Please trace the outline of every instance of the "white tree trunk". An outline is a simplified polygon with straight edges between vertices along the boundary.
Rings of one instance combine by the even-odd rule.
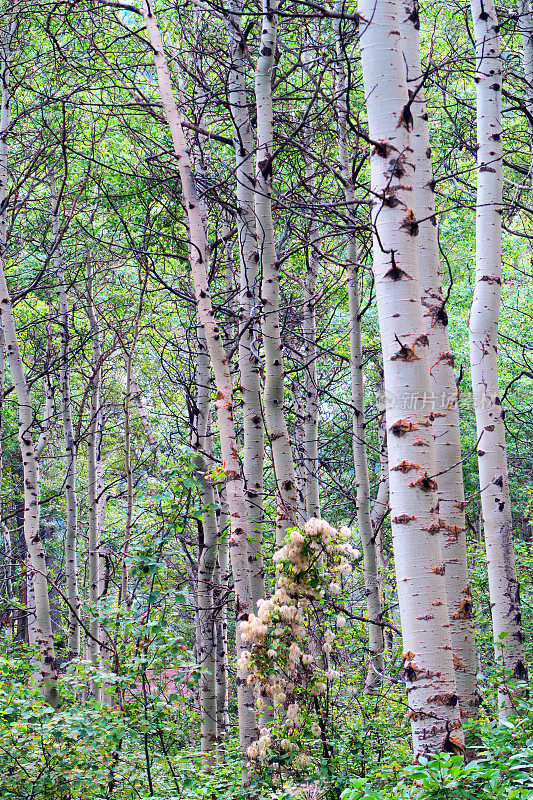
[[[233,385],[228,359],[214,315],[209,291],[207,267],[207,242],[196,185],[181,121],[174,98],[162,41],[156,18],[151,4],[144,0],[142,10],[153,51],[162,103],[171,134],[178,165],[188,219],[188,231],[190,239],[189,257],[199,320],[204,331],[217,391],[215,404],[226,480],[226,492],[231,523],[230,551],[234,583],[237,627],[236,642],[238,655],[244,648],[240,632],[240,622],[245,621],[252,608],[250,569],[248,561],[248,541],[253,534],[249,520],[236,442],[233,418]],[[246,674],[241,672],[237,677],[239,728],[241,747],[244,753],[257,736],[253,698],[246,682]]]
[[[433,408],[433,429],[435,440],[435,463],[441,544],[445,569],[445,581],[457,687],[462,717],[473,717],[477,715],[480,699],[477,690],[476,678],[477,668],[472,597],[468,569],[464,496],[459,419],[458,396],[453,367],[454,361],[448,334],[448,320],[444,302],[440,265],[432,163],[427,111],[420,58],[418,0],[403,0],[405,18],[402,22],[403,48],[408,73],[408,88],[414,93],[412,139],[415,167],[413,191],[413,211],[419,223],[417,241],[418,268],[426,333],[429,341],[428,348],[430,368],[430,402]]]
[[[94,266],[92,254],[87,253],[87,313],[90,325],[92,344],[90,400],[89,421],[87,439],[87,475],[88,529],[88,581],[89,585],[88,598],[90,605],[90,619],[89,630],[91,635],[86,642],[90,660],[95,668],[101,667],[100,632],[98,609],[101,585],[101,558],[98,466],[98,451],[101,408],[101,378],[102,374],[100,328],[94,301]],[[101,686],[94,680],[91,684],[91,692],[95,699],[101,699],[102,693]]]
[[[210,363],[203,331],[200,325],[198,332],[198,348],[196,378],[196,401],[195,436],[193,440],[193,447],[196,451],[195,462],[195,472],[201,485],[200,496],[202,507],[202,536],[199,542],[199,554],[197,580],[197,595],[199,638],[197,661],[202,669],[200,681],[201,750],[211,763],[216,759],[217,729],[216,676],[216,641],[214,611],[214,574],[217,554],[218,534],[217,520],[213,506],[215,499],[213,485],[206,472],[211,465],[205,460],[212,449],[208,440],[211,435],[209,428],[210,410]]]
[[[476,63],[478,170],[476,211],[476,280],[470,316],[470,359],[474,408],[476,420],[479,476],[487,560],[494,643],[497,660],[515,680],[525,681],[527,677],[519,593],[515,562],[503,412],[499,389],[497,355],[499,314],[501,290],[501,228],[503,173],[503,155],[501,115],[501,89],[502,75],[498,20],[493,0],[481,3],[473,0],[471,5],[476,47]],[[500,717],[504,718],[512,712],[512,703],[506,685],[500,687]]]
[[[400,39],[398,9],[395,0],[359,0],[361,57],[371,145],[372,220],[374,232],[374,272],[388,405],[387,418],[390,471],[390,495],[393,541],[404,649],[403,658],[415,754],[445,750],[464,751],[452,656],[437,509],[434,448],[430,411],[426,398],[429,394],[428,338],[424,331],[416,249],[417,226],[412,210],[413,157],[409,130],[411,121],[404,63]]]
[[[356,487],[357,518],[363,553],[363,567],[369,624],[369,657],[370,663],[366,681],[367,691],[380,682],[374,667],[382,673],[384,644],[380,595],[378,556],[371,520],[371,499],[367,455],[366,426],[364,402],[362,334],[359,294],[359,276],[357,242],[354,230],[349,230],[346,237],[346,260],[350,329],[350,361],[353,434],[352,438]],[[342,24],[339,17],[333,20],[336,50],[335,79],[336,104],[338,133],[338,150],[348,217],[352,218],[355,229],[355,191],[351,175],[351,163],[347,131],[348,103],[346,77],[345,54],[342,38]],[[334,10],[342,12],[342,0],[337,0]]]
[[[305,499],[307,519],[320,517],[320,492],[318,470],[319,465],[318,452],[319,404],[317,369],[316,291],[320,266],[319,227],[313,208],[316,193],[315,164],[307,155],[313,148],[313,136],[311,126],[307,125],[305,131],[304,147],[305,171],[305,181],[308,188],[309,206],[311,217],[309,229],[309,241],[306,255],[307,265],[303,295],[303,339],[305,408],[304,421],[303,460],[305,483]],[[310,39],[306,36],[302,58],[302,63],[312,70],[312,47]]]
[[[39,523],[40,516],[38,459],[32,432],[34,413],[26,381],[14,318],[12,303],[5,272],[8,186],[7,160],[8,154],[7,138],[9,129],[11,96],[9,82],[9,66],[11,42],[17,28],[9,12],[4,22],[7,27],[0,29],[0,80],[1,94],[0,129],[0,322],[4,335],[7,357],[18,405],[18,436],[23,463],[24,519],[24,537],[29,557],[29,570],[35,598],[35,634],[40,653],[39,677],[46,700],[53,707],[58,706],[57,677],[48,591],[45,549],[40,536]]]
[[[255,79],[257,134],[255,201],[256,228],[261,270],[261,326],[265,356],[264,412],[267,431],[272,450],[277,491],[278,506],[276,524],[276,542],[281,543],[289,526],[297,524],[297,493],[294,464],[284,410],[284,357],[279,325],[279,266],[276,251],[272,213],[273,137],[273,106],[271,81],[275,55],[277,30],[277,0],[262,0],[261,33]]]
[[[217,711],[217,741],[224,752],[224,740],[229,731],[229,710],[228,699],[229,677],[228,648],[228,634],[227,611],[231,577],[229,559],[228,537],[229,519],[226,503],[221,492],[220,500],[221,510],[218,522],[219,541],[218,546],[218,561],[215,584],[216,614],[216,689]]]
[[[246,92],[246,74],[241,25],[242,0],[229,0],[227,7],[228,14],[227,31],[229,56],[228,97],[233,126],[236,167],[237,225],[240,268],[239,315],[239,368],[243,410],[243,473],[248,512],[253,530],[253,537],[250,543],[252,592],[255,611],[259,599],[265,596],[265,588],[262,549],[263,500],[263,474],[265,443],[263,416],[261,404],[261,381],[259,363],[259,268],[254,209],[254,163],[253,158],[254,140],[249,115]]]

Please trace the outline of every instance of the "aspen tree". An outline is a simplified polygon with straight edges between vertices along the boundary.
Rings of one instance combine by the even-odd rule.
[[[497,354],[499,313],[501,293],[501,225],[503,181],[503,157],[501,107],[502,71],[498,21],[494,1],[471,1],[476,51],[477,145],[476,252],[476,270],[474,294],[471,307],[469,327],[471,376],[476,424],[479,477],[495,652],[497,660],[515,680],[522,682],[527,679],[519,590],[516,571],[503,411],[499,388]],[[500,718],[508,716],[513,710],[512,699],[503,684],[499,692]]]
[[[215,573],[215,603],[217,610],[215,621],[216,629],[216,692],[217,714],[217,741],[222,750],[225,737],[229,731],[229,710],[228,699],[229,677],[228,648],[228,627],[227,618],[228,598],[231,577],[229,559],[228,537],[229,531],[229,517],[223,491],[219,496],[219,504],[221,508],[218,520],[218,561]]]
[[[11,532],[7,524],[3,520],[0,524],[2,532],[2,537],[4,548],[3,563],[5,594],[9,604],[13,597],[13,586],[12,582],[13,568],[13,552]],[[0,326],[0,432],[3,415],[5,392],[5,379],[6,375],[5,362],[5,342],[2,328]],[[15,630],[14,619],[15,621],[14,609],[8,608],[8,613],[10,620],[8,630],[13,639],[15,636]],[[4,466],[2,437],[0,435],[0,489],[1,491],[3,480],[3,470]]]
[[[366,681],[367,691],[380,681],[373,667],[382,672],[384,643],[379,585],[379,572],[376,542],[371,523],[371,499],[367,457],[366,426],[364,403],[362,335],[359,293],[359,279],[358,250],[355,229],[355,190],[352,179],[351,164],[347,130],[348,118],[348,104],[346,74],[346,58],[342,36],[342,0],[337,0],[335,9],[340,15],[333,20],[336,53],[335,72],[335,87],[338,135],[338,150],[346,207],[353,228],[346,233],[346,261],[350,332],[350,368],[353,435],[352,440],[356,486],[357,521],[362,545],[364,578],[369,624],[369,640],[368,644],[370,665]]]
[[[260,21],[261,31],[255,78],[255,89],[257,128],[256,170],[255,177],[255,211],[257,238],[261,270],[261,327],[265,357],[264,411],[267,431],[272,451],[277,490],[278,507],[276,525],[276,541],[280,544],[289,526],[297,524],[297,491],[294,464],[284,410],[284,366],[283,349],[279,324],[279,271],[272,214],[273,140],[273,116],[272,73],[275,57],[277,33],[277,0],[262,0],[262,8]]]
[[[158,440],[154,433],[153,428],[142,400],[142,396],[132,367],[130,370],[130,387],[131,395],[135,404],[140,420],[150,447],[155,450],[158,446]]]
[[[430,390],[429,401],[433,408],[433,432],[435,439],[435,464],[441,545],[445,567],[445,579],[456,681],[461,712],[464,717],[476,717],[480,699],[476,684],[477,669],[472,597],[468,569],[464,496],[459,419],[458,396],[453,366],[454,360],[448,334],[448,322],[441,277],[431,152],[427,111],[420,56],[418,0],[403,0],[405,18],[401,24],[403,50],[407,67],[408,88],[412,97],[412,143],[415,168],[413,183],[413,212],[418,222],[417,251],[419,276],[430,367]]]
[[[248,517],[240,464],[238,456],[233,418],[233,383],[227,356],[218,326],[214,317],[208,282],[207,263],[208,246],[196,185],[181,121],[174,97],[162,41],[153,6],[145,0],[142,11],[153,53],[162,103],[172,138],[174,151],[178,164],[188,221],[189,257],[199,320],[204,332],[217,391],[215,404],[225,476],[226,493],[230,517],[231,533],[230,542],[231,560],[234,583],[237,628],[236,643],[238,655],[244,649],[240,632],[240,623],[246,620],[252,609],[251,581],[248,560],[248,542],[251,537],[251,527]],[[256,737],[256,726],[253,696],[246,682],[246,674],[241,670],[237,676],[237,686],[240,741],[244,754]]]
[[[42,686],[45,699],[53,707],[57,707],[59,700],[48,591],[46,555],[39,528],[40,517],[38,456],[43,447],[42,440],[35,442],[32,432],[34,414],[25,374],[16,328],[11,297],[6,278],[6,266],[8,178],[8,134],[10,127],[10,107],[11,103],[10,76],[11,44],[17,28],[16,16],[18,4],[12,4],[4,17],[3,26],[0,30],[0,78],[1,98],[0,121],[0,323],[4,336],[7,359],[18,403],[18,437],[23,464],[24,522],[24,539],[28,554],[28,568],[35,605],[35,639],[39,649],[40,657],[37,677]]]
[[[89,421],[87,439],[87,479],[88,527],[88,598],[90,605],[90,620],[89,629],[90,635],[87,639],[87,648],[89,657],[94,667],[101,667],[100,629],[98,609],[101,581],[101,557],[98,466],[98,436],[101,412],[102,355],[100,327],[94,301],[94,281],[95,273],[92,253],[87,252],[87,315],[89,320],[92,345],[90,389]],[[95,699],[102,699],[102,690],[97,681],[91,681],[91,693]]]
[[[214,576],[217,554],[218,532],[217,521],[214,509],[214,490],[213,485],[207,474],[207,456],[212,460],[209,425],[210,415],[210,364],[203,329],[198,327],[198,347],[196,381],[196,401],[195,430],[193,446],[196,451],[195,460],[195,471],[201,485],[200,496],[202,507],[201,535],[199,543],[197,594],[199,641],[197,660],[203,669],[200,681],[201,745],[201,752],[208,755],[208,760],[212,762],[216,756],[217,731],[216,672],[216,645],[214,615]]]
[[[311,217],[309,229],[309,242],[307,252],[307,266],[303,290],[303,338],[305,407],[303,429],[303,458],[306,516],[307,519],[320,517],[320,504],[318,466],[318,442],[319,404],[317,376],[316,315],[316,291],[320,265],[319,234],[318,222],[312,208],[316,190],[315,165],[306,153],[311,151],[313,140],[311,126],[306,125],[305,134],[305,181],[309,196],[309,204],[311,211]],[[307,35],[302,56],[302,63],[312,69],[312,49],[310,40]]]
[[[362,69],[371,143],[371,179],[374,250],[373,264],[388,405],[386,413],[390,464],[390,496],[393,542],[404,650],[403,659],[415,755],[443,750],[464,751],[452,656],[437,509],[434,444],[430,411],[426,399],[429,393],[428,339],[424,331],[416,249],[417,224],[412,210],[413,156],[410,137],[411,115],[401,43],[399,14],[396,0],[360,0],[358,6]]]
[[[389,471],[387,437],[386,420],[385,410],[386,406],[383,371],[380,370],[376,387],[376,396],[379,418],[378,436],[379,440],[379,477],[378,490],[372,506],[371,515],[372,532],[381,566],[382,573],[386,572],[388,566],[385,562],[383,538],[383,531],[384,521],[389,511]]]
[[[77,454],[72,415],[70,379],[70,344],[69,305],[60,240],[61,236],[61,228],[59,214],[59,199],[54,173],[50,171],[50,186],[52,211],[53,256],[58,302],[58,322],[60,330],[60,357],[59,361],[60,385],[60,399],[66,460],[65,479],[66,517],[65,534],[65,555],[66,589],[68,604],[68,648],[69,658],[77,658],[80,654],[80,614],[81,608],[78,587],[77,548],[77,498],[76,494]]]

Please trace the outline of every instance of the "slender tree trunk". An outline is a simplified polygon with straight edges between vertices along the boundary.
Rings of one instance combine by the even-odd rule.
[[[470,317],[470,361],[478,443],[478,461],[495,651],[498,662],[520,683],[527,679],[519,590],[516,572],[503,412],[499,389],[497,355],[499,314],[501,291],[501,225],[503,178],[503,155],[501,115],[501,93],[502,71],[497,15],[493,0],[471,1],[476,47],[476,65],[478,168],[476,214],[476,279]],[[512,694],[503,684],[500,688],[500,718],[504,718],[512,712]]]
[[[87,312],[89,320],[92,340],[90,407],[90,416],[87,439],[88,510],[89,520],[88,553],[89,570],[88,579],[88,598],[90,605],[90,623],[89,628],[91,636],[87,642],[88,654],[93,665],[96,669],[101,666],[100,633],[98,606],[101,587],[101,559],[98,462],[99,434],[101,407],[101,379],[102,375],[101,362],[101,347],[100,328],[94,301],[94,266],[92,254],[88,252],[87,267]],[[97,699],[101,699],[102,693],[101,688],[95,680],[91,685],[91,693]]]
[[[364,402],[362,334],[359,292],[359,273],[356,235],[353,228],[347,234],[346,261],[350,327],[350,358],[353,435],[352,439],[357,495],[357,518],[363,553],[363,567],[369,624],[369,653],[370,665],[366,681],[366,690],[371,689],[381,681],[373,667],[382,673],[384,644],[377,550],[371,520],[371,498],[367,456],[366,425]],[[337,17],[333,23],[336,47],[336,100],[338,123],[338,146],[347,212],[355,227],[355,191],[351,175],[351,161],[347,136],[348,102],[346,79],[345,53],[342,36],[342,21]],[[337,0],[335,11],[342,11],[342,0]]]
[[[315,165],[305,154],[305,180],[308,193],[311,216],[309,232],[309,243],[306,254],[307,264],[303,296],[303,337],[305,409],[304,422],[304,447],[305,495],[307,518],[320,518],[320,501],[318,467],[318,452],[319,400],[318,392],[317,371],[316,290],[320,265],[319,232],[318,222],[312,210],[316,192]],[[310,67],[312,59],[312,44],[307,36],[302,57],[304,65]],[[310,152],[313,144],[313,137],[311,127],[306,125],[305,136],[305,150]]]
[[[209,430],[210,406],[210,364],[203,329],[198,327],[198,349],[196,379],[197,386],[196,401],[195,440],[192,444],[196,451],[195,464],[195,471],[201,485],[200,496],[202,507],[202,520],[200,528],[197,585],[199,638],[198,662],[202,669],[200,684],[201,750],[212,764],[216,759],[217,729],[216,676],[216,645],[214,615],[214,573],[217,555],[218,529],[214,506],[214,494],[213,485],[207,474],[208,467],[206,456],[211,449],[208,439],[211,435]]]
[[[154,433],[151,423],[143,403],[141,394],[132,368],[130,370],[130,387],[131,395],[134,401],[139,417],[147,438],[150,447],[157,448],[158,444],[157,438]]]
[[[7,142],[10,120],[10,109],[11,97],[9,85],[9,66],[11,42],[15,32],[15,23],[8,13],[4,23],[8,26],[0,31],[0,84],[2,93],[0,119],[0,324],[3,330],[9,367],[18,402],[18,437],[22,456],[24,493],[24,537],[29,556],[29,568],[32,576],[35,599],[35,630],[40,653],[39,677],[46,700],[53,707],[58,706],[57,677],[48,592],[45,550],[39,531],[40,506],[39,501],[39,479],[37,447],[32,434],[34,415],[25,375],[16,329],[11,298],[5,274],[5,266],[8,187],[7,158],[8,153]]]
[[[70,347],[69,304],[60,241],[61,229],[59,216],[58,195],[54,174],[50,171],[50,183],[52,210],[53,251],[58,301],[58,321],[60,329],[60,397],[66,459],[65,485],[66,507],[65,552],[66,590],[69,605],[68,612],[68,653],[70,659],[80,656],[80,601],[78,587],[77,560],[77,521],[76,466],[77,450],[74,433],[71,402],[69,351]]]
[[[187,212],[190,242],[189,257],[199,320],[204,331],[217,391],[215,404],[226,480],[226,491],[231,523],[230,549],[234,584],[237,627],[236,634],[238,655],[244,649],[239,624],[246,620],[252,608],[251,580],[248,559],[248,540],[253,534],[249,520],[236,442],[233,418],[233,383],[227,356],[213,312],[208,283],[207,262],[207,243],[194,175],[191,168],[189,155],[178,110],[174,98],[160,33],[152,6],[144,0],[142,11],[152,47],[163,107],[173,140]],[[237,677],[239,728],[241,746],[244,754],[257,735],[253,698],[246,683],[246,674],[241,670]]]
[[[413,190],[413,211],[419,223],[417,241],[418,268],[426,333],[429,341],[428,348],[430,368],[430,401],[433,407],[433,430],[435,438],[435,461],[440,532],[455,671],[461,714],[465,717],[476,717],[480,700],[477,690],[476,675],[477,669],[472,597],[468,569],[464,496],[459,419],[458,396],[453,367],[454,361],[448,334],[448,322],[441,278],[433,176],[428,120],[420,57],[418,0],[404,0],[405,18],[401,23],[404,54],[408,72],[408,86],[414,97],[413,108],[412,140],[415,168]]]
[[[131,539],[133,516],[133,474],[131,462],[131,426],[130,403],[132,392],[132,368],[133,346],[126,356],[126,383],[124,397],[124,465],[126,477],[126,507],[125,530],[123,554],[121,562],[121,601],[129,607],[131,603],[128,582],[128,567],[127,560]]]
[[[299,381],[293,380],[290,385],[291,407],[293,415],[293,435],[294,461],[297,493],[298,525],[304,525],[308,517],[306,498],[306,481],[304,429],[305,401],[301,396],[300,391],[300,385]]]
[[[382,575],[386,574],[389,565],[385,560],[383,533],[384,522],[389,510],[389,470],[387,436],[385,407],[386,409],[383,374],[381,370],[377,386],[376,396],[378,409],[380,414],[378,434],[379,442],[379,481],[378,488],[371,512],[372,535],[374,539],[381,568]]]
[[[227,537],[228,535],[229,519],[225,502],[221,499],[221,511],[218,524],[219,537],[218,548],[218,561],[215,599],[216,605],[216,686],[217,712],[217,735],[219,746],[223,749],[223,742],[229,731],[229,716],[228,693],[229,675],[228,652],[228,631],[227,618],[228,596],[230,588],[230,575],[229,552]]]
[[[404,649],[403,658],[415,754],[445,750],[464,751],[451,647],[437,508],[434,447],[430,410],[426,399],[429,394],[428,338],[424,331],[416,249],[417,224],[412,211],[413,156],[410,135],[411,116],[401,44],[398,8],[395,1],[359,0],[361,58],[371,141],[372,220],[374,231],[374,271],[388,404],[387,419],[390,466],[390,496],[393,542]]]
[[[4,578],[5,594],[8,604],[6,615],[9,620],[8,630],[13,639],[15,638],[15,613],[10,604],[13,598],[13,584],[12,580],[13,572],[13,550],[11,532],[7,525],[3,520],[2,508],[0,502],[0,523],[4,548],[4,560],[3,564]],[[3,481],[3,459],[2,426],[5,388],[5,344],[3,331],[0,327],[0,501]]]
[[[126,377],[126,382],[124,398],[124,463],[126,478],[126,507],[125,530],[123,553],[121,564],[121,599],[129,608],[131,601],[128,584],[128,567],[127,560],[131,539],[133,520],[134,488],[133,481],[133,471],[131,461],[131,423],[130,404],[134,389],[133,368],[133,361],[135,350],[139,336],[139,330],[144,298],[148,277],[147,271],[141,285],[139,302],[135,318],[132,342],[125,355]],[[141,421],[145,417],[143,424],[151,446],[154,439],[150,425],[146,426],[147,422],[142,403],[139,397],[137,407],[141,406]]]
[[[279,271],[272,214],[273,130],[272,72],[274,67],[277,30],[277,0],[262,0],[261,33],[255,80],[257,135],[255,198],[256,229],[261,269],[261,326],[265,356],[264,408],[266,427],[272,450],[277,491],[278,507],[276,525],[276,542],[281,543],[288,528],[297,523],[297,494],[295,472],[284,408],[284,366],[283,349],[280,332],[279,298],[280,294]]]
[[[254,608],[257,611],[257,601],[265,596],[265,587],[262,550],[263,502],[263,474],[265,445],[263,415],[261,404],[261,381],[259,361],[259,270],[254,208],[254,164],[253,159],[254,139],[248,110],[244,53],[244,41],[241,29],[242,0],[229,0],[227,8],[228,13],[227,32],[229,56],[228,97],[234,132],[234,143],[236,164],[237,226],[240,269],[239,310],[239,346],[238,359],[243,412],[243,470],[245,493],[250,521],[253,529],[250,543],[252,592]]]

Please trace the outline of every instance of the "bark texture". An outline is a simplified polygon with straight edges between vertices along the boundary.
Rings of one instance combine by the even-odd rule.
[[[18,402],[18,437],[23,464],[24,508],[24,538],[28,554],[28,572],[35,602],[35,639],[39,649],[40,657],[38,676],[47,702],[54,708],[58,705],[57,677],[48,591],[45,547],[40,536],[39,476],[37,446],[32,433],[34,414],[23,365],[15,323],[11,298],[6,278],[6,248],[8,181],[8,139],[11,100],[10,85],[10,69],[11,43],[16,31],[16,21],[13,13],[6,13],[0,33],[0,77],[1,99],[0,122],[0,324],[3,330],[7,358]]]
[[[474,0],[471,5],[476,47],[477,135],[478,149],[476,216],[476,278],[469,325],[471,375],[478,444],[478,460],[484,532],[486,547],[493,632],[496,658],[515,680],[522,682],[527,679],[519,590],[515,562],[504,421],[497,370],[498,325],[501,293],[501,225],[503,178],[503,155],[501,115],[501,94],[502,70],[498,21],[494,2],[490,0],[482,4]],[[504,718],[512,712],[512,702],[506,687],[502,684],[500,692],[500,717]]]
[[[256,171],[255,178],[255,205],[256,227],[261,270],[261,326],[265,356],[264,410],[267,431],[272,450],[277,491],[278,505],[276,524],[276,541],[281,543],[288,528],[297,523],[297,493],[294,464],[284,409],[284,395],[285,381],[283,349],[279,324],[280,320],[279,307],[280,297],[279,270],[272,214],[273,140],[273,118],[272,73],[274,68],[277,32],[277,0],[262,0],[261,32],[255,79],[257,131]]]
[[[87,639],[87,646],[89,657],[95,669],[101,667],[100,630],[98,608],[101,584],[101,555],[99,502],[100,498],[98,474],[99,448],[99,435],[101,407],[102,356],[100,326],[94,300],[94,266],[92,254],[88,252],[87,261],[87,313],[91,330],[92,348],[90,390],[90,416],[87,437],[87,481],[88,521],[88,598],[90,605],[90,619],[89,630],[91,635]],[[91,692],[95,699],[101,699],[102,691],[98,680],[91,682]]]
[[[465,717],[477,716],[480,699],[477,692],[476,677],[477,670],[472,596],[468,570],[464,493],[462,469],[458,395],[453,366],[454,362],[448,332],[448,322],[441,277],[433,177],[427,110],[420,57],[418,0],[404,0],[404,18],[401,24],[404,56],[407,66],[408,88],[412,96],[412,143],[415,166],[413,192],[413,211],[418,223],[417,250],[419,276],[430,367],[430,388],[429,401],[433,410],[433,431],[435,439],[435,463],[440,533],[455,671],[461,714]]]
[[[263,415],[261,400],[261,381],[259,355],[260,338],[259,277],[259,259],[255,229],[254,194],[254,137],[249,115],[246,91],[246,74],[244,54],[244,42],[241,25],[242,0],[228,0],[227,32],[229,57],[228,96],[234,133],[237,209],[236,216],[240,270],[239,305],[239,342],[238,361],[242,403],[243,425],[243,471],[245,494],[252,531],[249,544],[251,580],[254,610],[257,610],[257,601],[265,596],[265,589],[262,546],[263,504],[263,474],[265,443]]]
[[[413,158],[410,133],[412,119],[406,83],[405,65],[401,48],[398,6],[394,0],[359,0],[361,54],[371,145],[372,220],[374,232],[374,270],[388,406],[386,411],[390,466],[390,497],[393,541],[404,649],[403,660],[415,754],[447,750],[463,752],[464,748],[454,673],[437,510],[434,449],[431,413],[426,400],[429,393],[428,339],[424,331],[416,249],[417,224],[412,210]]]
[[[237,650],[239,654],[243,648],[240,632],[240,623],[246,620],[252,609],[251,585],[248,558],[248,541],[251,535],[240,464],[237,449],[233,417],[233,383],[227,355],[222,341],[220,329],[214,318],[208,282],[207,261],[207,240],[196,185],[181,121],[174,97],[162,41],[152,4],[144,0],[142,11],[153,52],[162,104],[169,127],[177,160],[188,219],[189,257],[199,320],[204,331],[217,391],[215,403],[223,463],[226,477],[226,492],[231,524],[230,550],[234,583],[237,629]],[[237,674],[237,686],[240,740],[244,755],[256,736],[256,727],[253,697],[246,683],[246,674]]]
[[[367,457],[366,426],[364,400],[362,339],[359,288],[358,250],[355,229],[355,191],[352,178],[351,163],[347,132],[348,110],[346,71],[346,59],[343,41],[342,21],[340,17],[333,21],[336,51],[336,96],[339,158],[347,212],[354,222],[346,237],[346,262],[350,328],[350,361],[352,416],[353,433],[352,440],[356,486],[357,519],[363,554],[363,567],[369,626],[369,641],[368,645],[370,665],[366,681],[367,691],[380,682],[377,672],[382,672],[384,644],[380,595],[378,557],[375,538],[371,521],[371,499]],[[335,11],[342,12],[342,0],[337,0]]]

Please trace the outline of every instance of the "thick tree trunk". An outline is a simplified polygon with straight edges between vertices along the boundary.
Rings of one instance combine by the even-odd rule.
[[[413,157],[410,136],[411,117],[400,38],[398,9],[395,0],[359,0],[361,54],[371,145],[372,220],[374,231],[374,272],[388,405],[387,418],[390,471],[390,493],[393,541],[404,650],[403,658],[415,754],[447,750],[464,751],[452,656],[437,509],[433,431],[427,399],[429,392],[428,340],[424,330],[416,251],[417,226],[412,209]]]
[[[274,66],[277,30],[277,0],[262,0],[261,33],[255,80],[257,135],[255,198],[256,229],[261,269],[261,326],[265,356],[264,410],[267,431],[272,450],[277,491],[278,506],[276,524],[276,542],[281,543],[288,528],[297,523],[297,493],[294,464],[284,409],[284,366],[283,349],[280,332],[279,299],[280,294],[279,271],[272,214],[273,128],[272,73]]]
[[[248,555],[248,539],[254,535],[249,520],[236,442],[233,418],[233,384],[228,359],[214,315],[209,291],[207,267],[207,243],[194,175],[191,168],[189,155],[178,110],[174,98],[160,33],[152,6],[145,0],[142,10],[153,51],[162,103],[171,134],[178,165],[188,219],[188,231],[190,239],[189,257],[199,320],[204,331],[217,391],[216,408],[222,456],[226,478],[226,491],[231,523],[230,549],[234,584],[237,627],[236,642],[238,655],[244,648],[240,631],[240,622],[246,620],[253,606]],[[239,729],[241,745],[244,755],[257,734],[253,697],[246,683],[246,674],[241,671],[237,678]]]
[[[473,0],[471,5],[476,45],[476,63],[478,170],[476,213],[476,279],[470,317],[470,358],[474,407],[478,440],[477,446],[482,509],[487,556],[489,585],[495,652],[498,661],[516,681],[524,682],[527,677],[518,580],[516,572],[503,412],[499,389],[497,355],[499,314],[501,291],[501,225],[503,178],[503,155],[501,115],[501,93],[502,71],[497,15],[493,0],[479,2]],[[512,698],[503,684],[500,689],[500,717],[504,718],[512,712]]]
[[[417,0],[403,0],[405,17],[401,22],[404,54],[408,72],[408,87],[414,97],[412,108],[413,119],[412,140],[415,167],[413,191],[413,211],[419,223],[417,241],[418,268],[426,333],[429,341],[428,348],[430,368],[430,402],[433,408],[433,429],[435,440],[435,466],[438,486],[437,491],[441,546],[445,568],[445,579],[456,680],[461,713],[465,717],[476,717],[480,700],[477,692],[476,677],[477,669],[472,597],[468,569],[464,496],[459,419],[458,396],[453,367],[454,360],[448,334],[448,322],[441,279],[432,164],[427,112],[420,56],[418,6]]]
[[[369,656],[370,664],[366,682],[367,691],[380,682],[374,667],[382,673],[384,644],[377,550],[371,520],[371,502],[367,455],[366,426],[364,402],[362,334],[359,294],[359,278],[357,242],[354,230],[349,230],[346,239],[346,260],[350,329],[350,359],[353,436],[352,437],[356,487],[357,518],[363,553],[363,567],[369,624]],[[340,17],[333,21],[336,49],[336,97],[338,136],[338,151],[348,216],[352,218],[355,229],[355,192],[351,175],[351,160],[349,151],[347,130],[348,104],[346,77],[345,54],[342,38],[342,23]],[[342,0],[337,0],[335,8],[339,13],[342,9]]]
[[[8,153],[7,142],[10,120],[10,108],[9,67],[11,40],[15,32],[15,23],[7,13],[6,27],[0,31],[0,79],[1,93],[0,132],[0,324],[3,329],[8,362],[18,402],[18,436],[23,463],[24,507],[24,537],[29,557],[29,566],[35,598],[35,634],[40,653],[39,677],[46,700],[53,707],[58,706],[57,677],[48,592],[45,549],[40,537],[39,524],[40,517],[38,455],[32,432],[34,414],[28,389],[16,329],[11,298],[6,278],[5,267],[8,187],[7,157]]]
[[[58,322],[60,329],[60,398],[66,458],[65,485],[66,507],[65,554],[66,590],[68,605],[68,650],[69,658],[77,658],[80,654],[80,600],[78,588],[77,557],[77,507],[76,484],[76,464],[77,450],[74,433],[71,402],[69,351],[70,347],[69,304],[60,241],[61,229],[59,216],[58,195],[54,174],[50,172],[50,184],[52,208],[53,253],[58,301]]]

